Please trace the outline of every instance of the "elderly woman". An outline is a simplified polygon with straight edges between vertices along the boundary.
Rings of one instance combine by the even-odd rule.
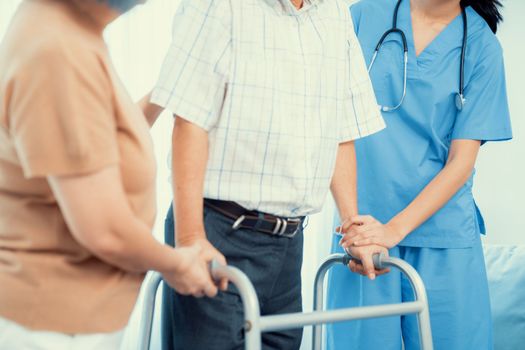
[[[134,0],[26,0],[21,5],[0,48],[0,349],[117,349],[137,296],[145,271],[159,270],[169,284],[184,294],[213,296],[217,291],[209,276],[206,263],[213,257],[205,256],[196,248],[174,249],[158,243],[150,234],[155,216],[155,165],[147,122],[140,110],[131,100],[114,73],[101,35],[106,25],[140,1]]]

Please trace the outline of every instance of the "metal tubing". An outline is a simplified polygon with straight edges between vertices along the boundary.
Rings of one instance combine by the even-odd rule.
[[[254,287],[248,278],[243,272],[236,268],[228,266],[222,266],[214,262],[211,265],[211,273],[214,279],[219,280],[225,277],[238,288],[244,306],[245,320],[245,337],[246,349],[255,350],[260,350],[261,346],[260,313],[259,302]],[[144,301],[140,326],[138,345],[138,350],[150,350],[151,337],[156,298],[157,291],[162,280],[162,276],[156,272],[149,272],[144,283]]]
[[[298,313],[268,316],[262,317],[260,323],[262,332],[268,332],[294,328],[298,328],[308,325],[315,325],[360,319],[364,319],[389,316],[413,314],[421,311],[425,306],[419,301],[411,302],[385,305],[369,306],[343,309],[326,311],[320,311],[308,313]]]
[[[245,325],[245,350],[261,350],[261,336],[260,319],[261,321],[259,302],[257,295],[252,283],[242,271],[234,267],[224,266],[213,263],[212,266],[212,275],[214,279],[219,280],[223,278],[227,278],[232,283],[236,286],[241,297],[244,309]]]
[[[421,348],[425,350],[432,350],[433,348],[428,302],[424,284],[416,270],[412,266],[401,259],[393,257],[388,257],[382,254],[374,255],[374,264],[377,269],[383,269],[388,266],[394,267],[400,270],[407,278],[410,282],[415,294],[415,301],[420,304],[421,308],[412,312],[417,314],[419,333]],[[350,256],[343,254],[334,254],[329,256],[324,260],[319,269],[314,282],[314,313],[323,310],[324,302],[324,282],[327,271],[334,265],[340,263],[347,265],[351,258]],[[312,346],[313,350],[322,350],[322,336],[323,334],[322,321],[314,326],[312,338]],[[400,304],[384,305],[377,307],[387,310],[391,307]],[[361,317],[365,319],[370,317]],[[374,316],[377,317],[384,315]]]
[[[324,300],[324,283],[326,274],[329,269],[335,264],[340,263],[346,266],[349,262],[349,256],[344,254],[334,254],[327,257],[322,263],[316,274],[314,282],[314,292],[313,296],[314,300],[314,306],[313,311],[319,311],[323,310]],[[312,339],[313,349],[322,349],[322,325],[314,325],[312,335]]]
[[[254,287],[246,275],[237,268],[212,264],[211,271],[213,278],[217,280],[226,278],[237,287],[243,303],[246,323],[245,328],[245,350],[261,350],[261,333],[271,331],[288,329],[301,327],[307,325],[314,325],[314,349],[321,349],[322,343],[322,329],[320,324],[350,320],[417,313],[419,325],[421,346],[425,350],[433,350],[427,297],[423,283],[414,268],[401,259],[382,256],[375,257],[374,264],[379,268],[390,266],[400,269],[408,278],[414,290],[416,301],[397,304],[370,306],[348,309],[319,312],[323,309],[323,286],[326,273],[330,267],[337,263],[348,264],[350,257],[340,254],[335,254],[326,258],[316,275],[314,295],[314,313],[301,313],[261,317],[259,303]],[[144,288],[144,303],[138,344],[140,350],[149,350],[150,345],[156,294],[163,277],[158,273],[151,273],[147,276]]]
[[[138,344],[138,350],[150,350],[151,337],[156,298],[157,291],[162,280],[162,276],[156,272],[149,272],[144,283],[144,298],[140,326],[139,331],[140,329]]]
[[[432,350],[433,346],[428,300],[424,284],[421,278],[415,269],[409,264],[403,260],[398,258],[381,256],[381,263],[385,266],[392,266],[397,268],[403,272],[409,280],[415,295],[415,300],[420,301],[425,307],[420,310],[417,315],[421,348],[427,350]]]

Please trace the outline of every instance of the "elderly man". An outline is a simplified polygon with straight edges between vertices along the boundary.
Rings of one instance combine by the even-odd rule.
[[[152,103],[171,110],[176,117],[173,132],[173,168],[174,206],[166,221],[166,240],[179,246],[199,245],[208,256],[225,256],[228,262],[244,271],[255,285],[264,315],[301,311],[301,277],[304,217],[320,210],[330,187],[342,219],[357,214],[355,179],[356,166],[353,140],[376,132],[384,128],[347,6],[341,0],[185,0],[181,5],[174,19],[173,41],[151,99]],[[167,290],[164,302],[164,349],[224,350],[241,348],[243,343],[243,309],[237,290],[231,287],[212,299],[199,299]],[[266,333],[262,342],[266,349],[298,349],[301,342],[301,330]],[[371,253],[382,248],[369,246],[362,256],[369,269]],[[151,121],[159,112],[151,105],[147,109]]]

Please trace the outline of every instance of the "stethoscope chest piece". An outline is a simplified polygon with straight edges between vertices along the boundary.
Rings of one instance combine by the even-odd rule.
[[[466,100],[462,94],[460,93],[456,93],[455,100],[456,107],[458,111],[462,111],[465,105],[466,101]]]

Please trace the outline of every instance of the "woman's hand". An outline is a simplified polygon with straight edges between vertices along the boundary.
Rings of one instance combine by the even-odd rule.
[[[199,255],[195,261],[202,260],[206,263],[206,267],[208,272],[208,276],[210,276],[210,272],[209,269],[212,262],[216,262],[222,265],[226,265],[227,263],[226,259],[223,254],[219,251],[212,245],[208,239],[199,237],[187,237],[183,240],[177,239],[176,243],[176,247],[192,247],[196,246],[199,247]],[[221,291],[225,291],[228,286],[228,279],[222,279],[219,281],[214,281]]]
[[[208,241],[209,246],[204,242],[201,242],[175,249],[176,259],[173,270],[161,272],[166,282],[179,293],[185,295],[191,295],[197,297],[202,297],[205,295],[209,297],[213,297],[218,293],[218,288],[215,281],[213,281],[209,268],[211,260],[217,260],[222,264],[226,263],[223,259],[218,259],[223,256],[214,249]],[[227,288],[227,281],[221,281],[221,291]]]
[[[352,272],[360,274],[367,277],[371,280],[374,280],[376,277],[390,272],[390,269],[376,270],[373,261],[373,256],[376,254],[383,254],[388,257],[388,250],[382,246],[376,245],[368,245],[361,247],[351,247],[345,250],[355,259],[351,260],[348,266]],[[359,261],[354,260],[358,259]]]
[[[395,246],[404,239],[404,235],[400,233],[390,224],[383,224],[371,216],[355,216],[344,221],[337,231],[344,234],[344,235],[339,244],[345,249],[352,247],[360,247],[370,245],[379,245],[389,249]]]

